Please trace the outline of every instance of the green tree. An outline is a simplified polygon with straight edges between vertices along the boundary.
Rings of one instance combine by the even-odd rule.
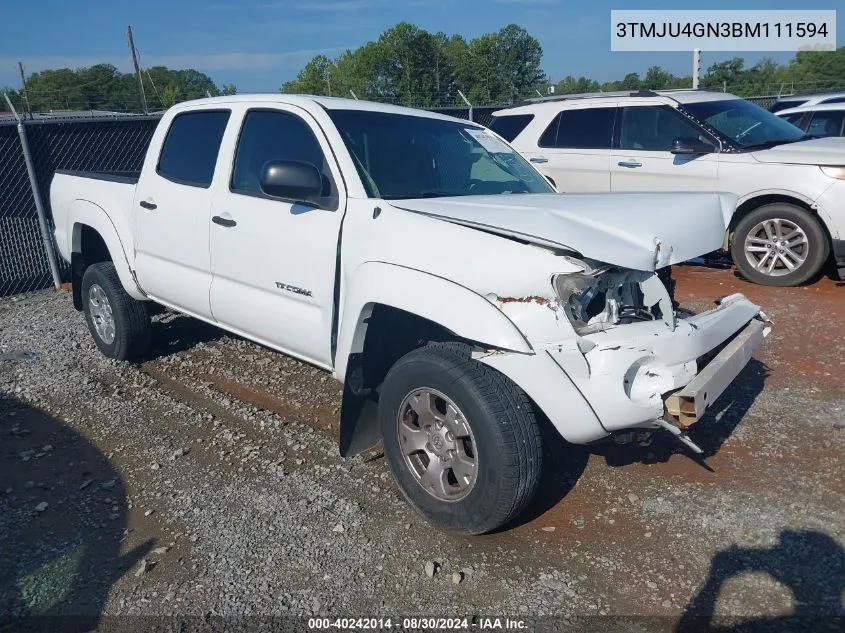
[[[333,61],[321,54],[309,61],[292,81],[284,83],[281,91],[291,93],[330,94],[348,96],[350,91],[363,98],[422,107],[435,107],[459,103],[458,90],[462,91],[475,103],[507,102],[534,94],[534,90],[546,86],[546,77],[540,68],[542,52],[538,41],[518,25],[508,25],[496,33],[484,34],[468,42],[460,36],[429,32],[412,24],[401,22],[382,33],[377,40],[369,42],[354,50],[348,50]]]

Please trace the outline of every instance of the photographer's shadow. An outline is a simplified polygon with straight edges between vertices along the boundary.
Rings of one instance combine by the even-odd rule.
[[[801,531],[783,530],[779,543],[771,548],[746,548],[734,547],[721,551],[713,558],[708,578],[702,588],[687,606],[676,628],[676,633],[741,633],[806,631],[816,633],[845,630],[845,612],[843,602],[845,587],[845,551],[832,537],[817,531]],[[793,614],[783,616],[765,616],[749,619],[715,616],[717,601],[725,583],[732,578],[754,572],[764,572],[791,591],[794,604]]]
[[[0,557],[0,632],[49,631],[53,633],[80,633],[98,629],[112,585],[149,552],[153,544],[150,540],[131,549],[123,546],[128,517],[127,491],[119,470],[97,446],[59,419],[0,391]]]

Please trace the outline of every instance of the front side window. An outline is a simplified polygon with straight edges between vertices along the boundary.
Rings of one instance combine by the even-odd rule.
[[[329,114],[349,151],[370,198],[403,199],[516,193],[555,193],[547,180],[513,149],[486,129],[470,124],[429,117],[371,111],[330,109]]]
[[[698,139],[702,134],[702,130],[674,109],[668,106],[641,106],[622,108],[620,114],[620,128],[619,145],[621,149],[655,151],[667,151],[671,150],[674,140],[680,138],[693,138]]]
[[[203,110],[179,114],[172,121],[161,150],[156,172],[166,179],[182,184],[206,188],[211,185],[222,139],[230,114],[229,110]]]
[[[710,101],[706,101],[684,104],[683,108],[693,116],[715,130],[733,145],[740,149],[746,150],[760,149],[801,140],[806,137],[803,132],[787,121],[764,109],[743,99],[721,99]]]
[[[845,96],[840,96],[836,97],[828,98],[820,102],[820,104],[845,103]]]
[[[273,161],[295,161],[308,163],[315,166],[323,176],[322,200],[317,201],[322,207],[337,208],[337,193],[332,179],[328,176],[330,172],[323,151],[309,125],[298,116],[276,110],[250,110],[246,115],[243,122],[236,151],[230,188],[232,192],[263,197],[260,182],[262,170],[267,163]]]
[[[807,134],[820,137],[837,136],[841,136],[845,135],[843,128],[845,121],[845,110],[840,110],[836,111],[826,111],[814,112],[807,130]]]
[[[538,144],[542,147],[589,149],[610,149],[611,145],[616,107],[603,107],[566,110],[562,111],[549,126]]]

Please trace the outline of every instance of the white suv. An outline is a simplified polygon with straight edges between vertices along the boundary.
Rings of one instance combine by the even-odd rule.
[[[845,136],[845,103],[824,104],[785,109],[777,112],[778,116],[806,132],[810,136],[820,137],[835,136]]]
[[[743,99],[729,94],[685,90],[680,91],[605,93],[538,99],[524,105],[496,112],[490,127],[513,145],[554,182],[559,192],[658,191],[721,191],[737,194],[738,202],[723,244],[744,276],[757,283],[781,286],[799,285],[818,275],[832,255],[841,274],[845,269],[845,138],[814,138],[779,117]]]

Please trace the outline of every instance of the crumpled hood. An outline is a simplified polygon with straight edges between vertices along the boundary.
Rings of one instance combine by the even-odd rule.
[[[560,248],[603,262],[637,270],[651,271],[672,264],[679,263],[718,249],[722,246],[726,228],[735,209],[737,197],[726,193],[621,193],[613,194],[513,194],[401,200],[389,201],[394,207],[545,246]]]
[[[841,166],[845,165],[845,137],[826,137],[781,145],[768,149],[751,152],[752,157],[759,162],[768,163],[818,165],[834,165]]]

